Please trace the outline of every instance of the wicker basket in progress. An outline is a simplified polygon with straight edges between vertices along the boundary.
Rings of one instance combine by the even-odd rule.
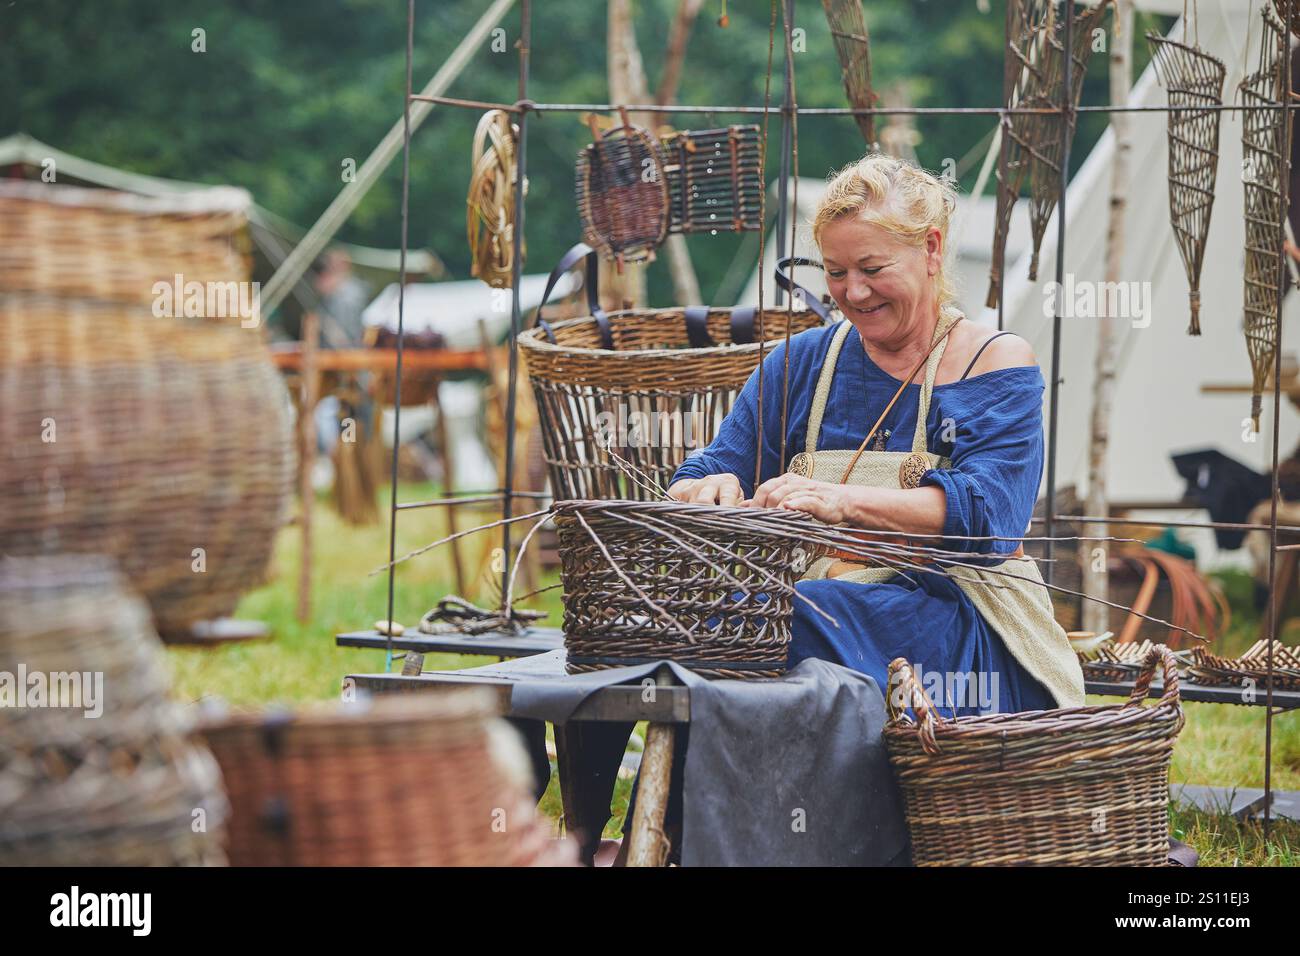
[[[351,707],[228,717],[210,722],[203,731],[220,764],[231,804],[229,855],[233,866],[458,866],[559,865],[573,861],[568,849],[552,840],[512,770],[523,754],[510,729],[496,722],[493,695],[474,689],[444,693],[383,697]]]
[[[17,556],[65,551],[114,555],[134,588],[148,600],[163,639],[186,636],[193,622],[231,614],[241,593],[261,582],[276,531],[284,521],[295,461],[286,394],[258,331],[194,320],[154,318],[146,309],[38,297],[0,296],[0,523],[0,551]]]
[[[564,629],[568,671],[581,672],[669,659],[709,677],[747,678],[780,676],[786,668],[795,581],[819,551],[791,534],[791,513],[671,502],[564,501],[556,506],[564,599]]]
[[[890,758],[903,793],[916,865],[1081,865],[1164,866],[1169,851],[1168,809],[1168,771],[1173,748],[1183,724],[1175,657],[1162,645],[1149,654],[1128,703],[942,720],[937,714],[908,663],[900,658],[891,664],[888,703],[891,718],[884,731]],[[1142,706],[1157,665],[1163,668],[1164,694],[1154,707]],[[904,713],[910,707],[918,721]]]
[[[50,689],[40,707],[31,699],[4,709],[0,737],[0,866],[200,865],[225,863],[219,841],[227,809],[215,760],[195,737],[189,712],[168,698],[169,678],[161,647],[150,625],[148,611],[107,558],[75,555],[0,560],[0,672],[23,676],[30,693],[35,675]],[[56,707],[51,705],[56,687],[63,688]]]
[[[252,201],[246,191],[228,186],[161,197],[146,197],[109,190],[22,181],[0,181],[0,292],[28,292],[150,306],[158,299],[155,283],[174,287],[178,274],[183,284],[248,282],[252,271],[246,218]],[[212,316],[223,322],[240,323],[240,316]],[[173,303],[179,315],[182,303]]]

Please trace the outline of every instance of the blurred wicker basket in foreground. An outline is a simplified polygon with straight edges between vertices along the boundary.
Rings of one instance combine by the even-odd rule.
[[[276,532],[284,520],[295,462],[286,393],[257,331],[178,318],[157,319],[144,309],[42,297],[0,296],[0,479],[0,551],[17,556],[62,552],[105,554],[116,558],[133,587],[148,600],[162,638],[184,636],[193,622],[231,614],[241,593],[261,582]]]

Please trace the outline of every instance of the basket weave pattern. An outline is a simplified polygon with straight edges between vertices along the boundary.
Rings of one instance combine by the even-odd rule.
[[[802,569],[799,541],[769,533],[743,509],[725,509],[674,502],[570,501],[556,506],[565,612],[563,627],[570,673],[669,659],[709,677],[751,678],[780,676],[786,668],[795,580]],[[693,548],[707,556],[717,569],[691,553]]]
[[[1150,652],[1128,703],[940,720],[906,660],[891,663],[885,741],[902,791],[916,865],[1164,865],[1168,852],[1168,772],[1174,744],[1184,722],[1174,655],[1161,645]],[[1142,706],[1157,664],[1164,669],[1164,694],[1155,707]],[[919,717],[916,721],[902,712],[905,704]]]
[[[161,647],[150,626],[147,608],[132,594],[111,561],[95,556],[56,556],[0,560],[0,672],[48,675],[61,673],[102,674],[102,715],[88,718],[84,707],[18,706],[4,708],[0,752],[0,865],[91,866],[116,865],[193,865],[225,863],[218,843],[227,809],[215,760],[194,736],[189,714],[168,697],[169,678]],[[194,828],[198,808],[203,811],[204,828]]]
[[[148,599],[163,639],[186,630],[191,622],[231,614],[240,595],[261,580],[291,489],[294,455],[284,388],[257,332],[195,320],[157,319],[143,309],[37,297],[0,297],[0,486],[0,550],[16,556],[60,551],[114,555],[134,588]]]

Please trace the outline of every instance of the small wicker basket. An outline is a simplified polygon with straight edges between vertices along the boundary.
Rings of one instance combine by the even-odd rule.
[[[202,730],[220,764],[231,804],[229,855],[233,866],[456,866],[561,865],[572,861],[570,850],[553,840],[526,797],[523,783],[510,772],[522,755],[520,745],[504,736],[515,732],[495,721],[494,697],[486,691],[471,689],[443,693],[382,697],[350,707],[234,716],[209,721]],[[503,748],[513,745],[520,754],[501,756]]]
[[[779,514],[783,528],[771,527],[763,509],[724,508],[671,501],[564,501],[556,509],[564,597],[564,629],[568,671],[572,673],[669,659],[709,677],[750,678],[779,676],[785,672],[796,579],[820,551],[789,535],[789,513]]]
[[[885,739],[903,797],[916,865],[1074,865],[1157,866],[1166,864],[1169,849],[1168,810],[1168,771],[1174,745],[1184,722],[1175,657],[1169,649],[1158,645],[1148,656],[1128,702],[1122,704],[947,719],[939,718],[910,665],[901,658],[891,664]],[[1142,706],[1157,666],[1163,667],[1163,695],[1154,707]],[[910,707],[918,721],[904,713]]]

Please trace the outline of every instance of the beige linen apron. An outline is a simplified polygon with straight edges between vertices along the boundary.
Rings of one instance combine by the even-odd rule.
[[[1051,693],[1060,708],[1084,705],[1083,673],[1064,630],[1054,619],[1051,602],[1035,561],[1029,557],[1011,558],[991,567],[948,567],[945,572],[962,590],[1014,658]],[[917,421],[911,452],[863,451],[844,483],[892,489],[916,487],[925,470],[951,467],[951,461],[927,451],[926,423],[937,370],[947,343],[944,337],[930,353],[921,387]],[[805,451],[791,459],[790,472],[817,480],[839,483],[856,452],[848,450],[816,450],[817,442],[839,354],[852,326],[846,319],[835,332],[817,384],[810,412]],[[898,574],[890,568],[860,566],[856,569],[834,575],[835,580],[857,583],[883,583]],[[802,579],[823,579],[838,559],[825,556],[812,564]],[[963,316],[957,310],[943,310],[934,337],[941,338]]]

